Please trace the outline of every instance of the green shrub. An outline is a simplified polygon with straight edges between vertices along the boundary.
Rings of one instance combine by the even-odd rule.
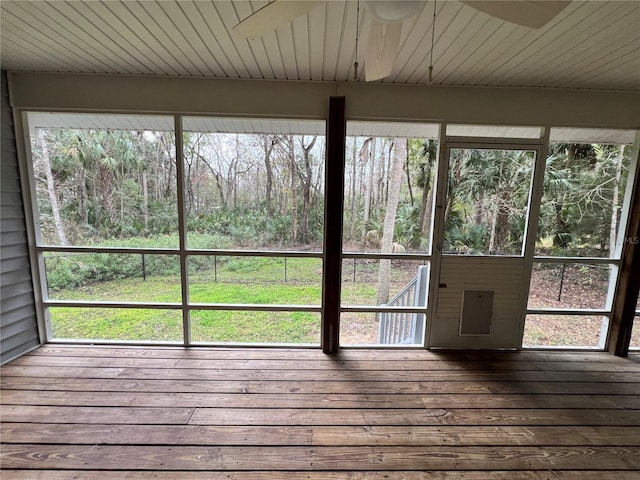
[[[162,276],[179,275],[180,267],[178,255],[141,254],[122,254],[102,253],[81,254],[77,253],[67,254],[52,253],[45,255],[46,274],[49,289],[56,291],[78,288],[96,282],[147,276]],[[136,248],[177,248],[178,244],[177,235],[158,235],[150,237],[139,237],[114,240],[104,244],[93,244],[97,247],[102,246]],[[229,240],[221,236],[202,234],[189,234],[189,248],[229,248]],[[196,269],[204,269],[209,268],[209,257],[194,256]]]

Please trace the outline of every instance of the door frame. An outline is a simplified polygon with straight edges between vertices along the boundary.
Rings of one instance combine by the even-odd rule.
[[[537,234],[549,137],[549,128],[542,129],[541,138],[532,139],[483,137],[460,137],[446,136],[446,124],[443,124],[440,132],[435,200],[434,204],[432,232],[432,261],[428,297],[430,306],[427,318],[424,347],[430,349],[432,342],[432,327],[437,318],[439,292],[443,252],[445,203],[446,204],[450,155],[451,150],[455,148],[508,150],[527,150],[536,152],[529,191],[523,248],[519,258],[523,258],[522,280],[517,322],[517,328],[514,332],[513,344],[520,350],[522,343],[531,275],[533,264],[534,250]]]

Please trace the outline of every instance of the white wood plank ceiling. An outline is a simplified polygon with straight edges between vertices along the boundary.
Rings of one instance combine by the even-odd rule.
[[[131,1],[127,0],[19,1],[1,0],[1,69],[22,71],[74,72],[325,81],[353,81],[356,29],[356,1],[330,0],[284,26],[255,39],[247,39],[233,31],[234,25],[268,2],[264,1],[161,0]],[[455,0],[439,0],[436,5],[433,83],[448,85],[515,86],[621,90],[640,90],[640,1],[574,1],[558,16],[541,29],[536,30],[495,19]],[[383,82],[417,84],[427,84],[433,21],[434,0],[428,0],[422,12],[404,23],[400,49],[392,74]],[[359,28],[361,47],[367,37],[369,15],[362,3]],[[364,50],[359,49],[359,64],[363,65]]]

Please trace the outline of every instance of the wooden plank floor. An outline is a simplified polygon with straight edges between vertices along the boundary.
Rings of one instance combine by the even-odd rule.
[[[596,352],[438,352],[395,350],[346,350],[332,357],[315,350],[122,348],[107,347],[45,346],[2,367],[1,479],[5,480],[116,479],[194,479],[391,480],[486,480],[599,480],[640,478],[640,354],[623,359]]]

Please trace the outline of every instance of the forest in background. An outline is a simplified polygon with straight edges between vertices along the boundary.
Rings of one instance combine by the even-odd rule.
[[[162,235],[178,236],[176,139],[168,132],[40,129],[31,144],[43,245],[105,245],[130,239],[148,238],[146,246],[153,247]],[[184,202],[188,232],[212,237],[194,248],[318,248],[322,240],[325,142],[320,136],[184,133]],[[344,250],[428,251],[437,142],[427,139],[349,137],[347,143],[345,177]],[[623,146],[591,144],[553,144],[546,162],[545,184],[539,224],[537,254],[607,257],[614,242],[628,168],[628,151]],[[533,164],[532,151],[453,150],[450,161],[447,202],[445,208],[445,251],[452,253],[493,254],[520,254]]]
[[[31,146],[43,244],[145,248],[178,248],[178,220],[176,142],[172,132],[59,129],[38,129]],[[188,132],[183,135],[184,206],[188,248],[321,251],[324,208],[324,137],[309,135],[228,134]],[[345,159],[344,251],[428,253],[438,144],[432,139],[348,137]],[[594,144],[552,144],[547,160],[536,253],[542,255],[607,257],[614,246],[628,169],[628,147]],[[533,151],[471,150],[451,150],[445,210],[444,249],[449,254],[520,255],[534,161]],[[65,292],[107,281],[140,278],[141,265],[126,255],[104,254],[74,255],[46,253],[46,272],[50,290]],[[391,280],[392,270],[404,267],[385,260],[378,262],[374,304],[386,303],[399,287]],[[143,263],[144,275],[164,277],[179,275],[179,263],[174,255],[149,255]],[[215,267],[235,269],[234,257],[190,256],[190,273],[206,275]],[[608,281],[607,269],[589,274],[598,285]],[[549,269],[545,278],[557,275]]]

